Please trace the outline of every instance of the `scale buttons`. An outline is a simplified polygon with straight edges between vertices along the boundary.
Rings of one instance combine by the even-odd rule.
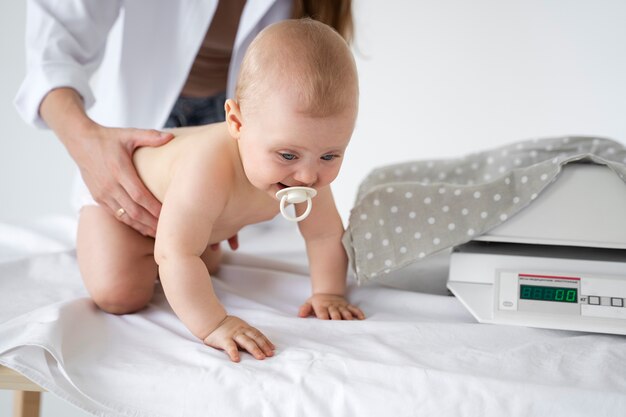
[[[598,296],[589,296],[588,299],[588,303],[591,305],[600,305],[600,297]]]
[[[624,299],[622,298],[611,298],[611,306],[618,307],[623,307],[624,305]]]

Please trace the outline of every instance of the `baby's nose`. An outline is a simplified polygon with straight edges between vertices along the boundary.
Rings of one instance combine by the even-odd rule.
[[[298,171],[294,177],[294,179],[300,183],[301,185],[310,187],[314,185],[317,181],[317,172],[312,169],[303,169]]]

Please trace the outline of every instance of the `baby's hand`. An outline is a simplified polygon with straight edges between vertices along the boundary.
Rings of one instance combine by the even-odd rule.
[[[220,349],[225,351],[233,362],[239,362],[240,360],[238,349],[240,348],[250,353],[257,359],[261,360],[274,355],[275,347],[261,332],[244,321],[234,316],[227,316],[214,331],[203,340],[205,344],[214,348]]]
[[[325,320],[331,319],[334,320],[343,320],[364,319],[365,315],[359,308],[350,304],[344,297],[330,294],[314,294],[299,308],[299,317],[307,317],[313,313],[318,318]]]

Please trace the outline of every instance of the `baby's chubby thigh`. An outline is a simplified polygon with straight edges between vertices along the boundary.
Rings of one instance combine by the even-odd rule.
[[[142,235],[130,227],[116,219],[103,208],[95,205],[87,205],[80,210],[77,239],[77,255],[79,267],[85,286],[95,303],[104,311],[115,314],[133,313],[145,307],[151,300],[158,271],[154,256],[154,239]]]

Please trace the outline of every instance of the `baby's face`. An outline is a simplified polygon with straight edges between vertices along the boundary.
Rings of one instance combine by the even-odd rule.
[[[295,111],[295,107],[283,94],[272,94],[273,97],[266,98],[263,104],[248,115],[242,114],[243,117],[239,145],[243,168],[250,182],[257,188],[266,192],[272,196],[282,188],[294,186],[306,186],[318,189],[331,183],[337,176],[355,124],[356,110],[349,109],[327,117],[315,117]]]

